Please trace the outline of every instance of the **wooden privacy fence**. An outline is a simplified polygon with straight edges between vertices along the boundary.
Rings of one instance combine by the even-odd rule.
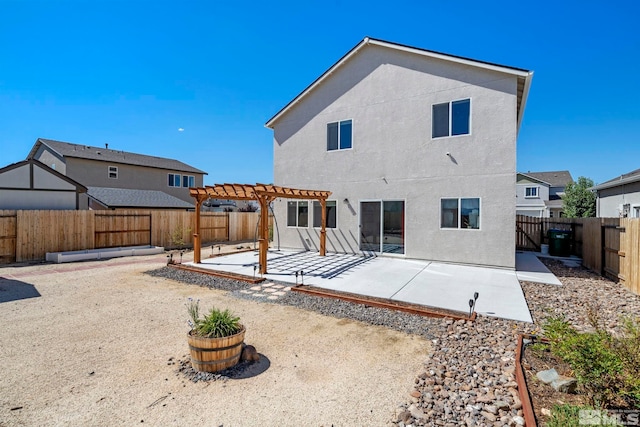
[[[14,211],[0,210],[0,264],[39,260],[44,260],[46,252],[56,252],[142,245],[162,246],[168,249],[193,246],[194,212],[153,210],[85,211],[51,211],[29,210]],[[256,227],[259,216],[258,212],[242,212],[214,213],[206,212],[201,214],[201,239],[206,244],[225,241],[243,241],[255,239]]]
[[[558,229],[571,231],[571,253],[582,258],[583,266],[606,277],[618,281],[629,290],[640,295],[640,218],[537,218],[518,215],[516,219],[516,250],[531,250],[540,251],[540,243],[548,243],[546,236],[549,229]]]

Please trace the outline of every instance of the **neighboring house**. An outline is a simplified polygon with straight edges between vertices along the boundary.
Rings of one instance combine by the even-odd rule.
[[[597,197],[596,208],[596,213],[597,217],[625,217],[640,218],[640,169],[638,169],[597,185],[590,189],[596,192]]]
[[[516,139],[523,115],[532,76],[531,71],[445,54],[369,38],[365,38],[267,122],[265,126],[274,130],[274,185],[333,192],[326,206],[328,251],[353,253],[364,251],[403,257],[459,263],[515,268],[514,193],[516,174]],[[314,201],[278,199],[273,204],[276,217],[286,218],[286,226],[279,231],[282,247],[317,249],[321,219],[320,204]]]
[[[88,187],[87,194],[89,198],[89,208],[94,210],[105,209],[172,209],[187,210],[194,209],[194,204],[186,202],[178,198],[157,190],[145,190],[114,188],[98,187]]]
[[[534,172],[518,173],[516,184],[516,213],[519,215],[524,215],[543,218],[550,217],[563,217],[563,202],[562,198],[566,186],[573,181],[570,172],[566,171]]]
[[[39,138],[34,145],[29,154],[28,158],[33,158],[42,162],[64,175],[75,180],[88,187],[96,187],[130,189],[159,191],[184,201],[193,205],[193,199],[189,194],[188,187],[202,187],[205,172],[177,160],[126,152],[105,147],[94,147]]]
[[[0,210],[35,210],[39,209],[54,210],[69,210],[86,209],[86,205],[81,205],[81,196],[88,191],[86,187],[40,162],[34,159],[30,159],[12,164],[0,169]]]

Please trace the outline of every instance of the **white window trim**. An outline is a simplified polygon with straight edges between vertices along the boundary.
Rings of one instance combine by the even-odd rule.
[[[312,225],[312,222],[309,221],[312,216],[311,209],[312,211],[312,203],[310,203],[310,200],[300,199],[286,199],[286,203],[285,206],[286,210],[287,228],[306,229],[310,228],[309,225]],[[308,202],[307,208],[308,206],[307,215],[307,221],[308,225],[306,226],[298,226],[298,216],[299,218],[298,212],[299,202]],[[296,202],[296,225],[288,225],[288,202]]]
[[[482,210],[482,198],[477,196],[465,196],[455,197],[441,197],[439,205],[439,215],[438,219],[440,230],[449,231],[470,231],[468,232],[481,231],[482,229],[482,223],[483,219]],[[479,221],[478,228],[462,228],[460,219],[461,211],[461,199],[479,199]],[[458,228],[448,227],[442,227],[442,199],[458,199]]]
[[[315,217],[314,210],[314,204],[317,203],[321,203],[317,200],[313,200],[311,203],[312,220],[311,222],[312,228],[320,230],[322,226],[318,227],[313,226],[314,221]],[[338,225],[338,202],[339,201],[331,199],[333,200],[326,200],[326,202],[335,202],[336,204],[336,226],[334,227],[328,227],[327,225],[326,229],[331,229],[335,230],[339,228]],[[321,218],[320,221],[321,223]]]
[[[191,179],[189,178],[193,178],[194,183],[193,187],[195,187],[195,176],[191,175],[182,175],[181,178],[181,187],[184,188],[188,188],[192,187],[188,185],[186,187],[182,184],[184,184],[184,177],[187,177],[188,182]]]
[[[353,149],[354,143],[354,120],[351,118],[344,118],[346,119],[327,122],[325,125],[325,132],[328,125],[334,123],[338,123],[338,148],[333,150],[328,150],[326,147],[326,140],[325,143],[325,151],[329,153],[333,152],[348,151]],[[351,122],[352,129],[351,134],[351,148],[340,148],[340,122],[352,121]]]
[[[167,181],[167,186],[170,188],[182,188],[182,174],[176,173],[168,173],[166,183]],[[174,179],[173,181],[174,185],[169,185],[168,183],[168,179],[169,175],[173,175]],[[175,177],[178,176],[179,176],[179,184],[177,187],[175,184]]]
[[[119,170],[118,166],[114,166],[110,165],[108,167],[108,178],[111,179],[118,179],[119,175]],[[111,173],[115,173],[115,177],[111,177]]]
[[[640,208],[640,204],[634,204],[630,206],[630,213],[633,215],[632,218],[639,218],[640,216],[635,216],[636,210],[636,209]]]
[[[432,103],[431,108],[431,140],[438,140],[446,138],[454,138],[471,136],[473,127],[472,115],[473,109],[473,101],[471,97],[464,98],[456,99],[450,101]],[[469,132],[466,134],[452,135],[452,103],[459,101],[463,101],[465,100],[469,100]],[[437,137],[433,137],[433,106],[447,103],[448,102],[449,106],[449,135]]]
[[[526,186],[524,190],[524,197],[528,199],[540,198],[540,187],[538,186]],[[534,196],[527,196],[527,190],[530,188],[535,188],[536,190],[536,195]]]

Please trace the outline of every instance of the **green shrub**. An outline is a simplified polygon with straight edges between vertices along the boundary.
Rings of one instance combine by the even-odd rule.
[[[200,317],[199,305],[199,301],[194,301],[190,298],[187,304],[187,308],[190,319],[189,324],[192,328],[191,333],[198,336],[210,338],[218,338],[231,336],[241,331],[243,326],[240,323],[240,318],[235,316],[227,309],[223,311],[214,307],[210,308],[210,312],[202,317]]]
[[[640,362],[637,358],[640,354],[640,328],[637,323],[629,320],[625,322],[625,334],[620,337],[614,337],[608,332],[598,327],[597,322],[592,322],[596,328],[595,332],[585,333],[580,333],[574,328],[562,317],[552,317],[546,321],[544,327],[546,335],[550,341],[551,352],[569,364],[579,384],[586,392],[591,404],[600,407],[606,407],[621,397],[628,404],[634,406],[640,403]]]

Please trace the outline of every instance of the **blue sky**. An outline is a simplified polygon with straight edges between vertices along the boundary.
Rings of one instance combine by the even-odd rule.
[[[263,127],[266,121],[365,36],[532,70],[535,74],[518,142],[518,171],[569,170],[575,178],[586,175],[598,183],[640,167],[640,87],[637,80],[640,69],[640,2],[634,0],[505,2],[480,1],[348,2],[342,0],[285,2],[276,0],[267,2],[93,0],[73,1],[0,0],[0,167],[24,159],[38,137],[98,146],[109,143],[110,148],[178,159],[208,172],[205,182],[272,182],[272,131]]]

